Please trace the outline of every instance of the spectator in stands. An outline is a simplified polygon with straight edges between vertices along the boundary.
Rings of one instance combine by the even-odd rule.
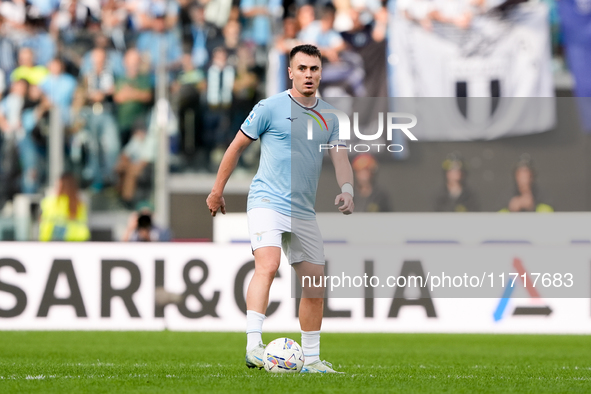
[[[515,167],[514,173],[515,189],[514,196],[509,200],[507,208],[500,210],[504,212],[552,212],[555,210],[550,203],[548,197],[543,195],[537,186],[535,180],[535,170],[531,159],[528,154],[523,154],[520,158]]]
[[[153,135],[148,135],[145,121],[141,120],[137,120],[134,125],[134,129],[133,134],[129,142],[124,147],[115,170],[118,175],[117,190],[123,202],[126,206],[131,207],[135,198],[138,181],[150,185],[153,172],[153,163],[155,159],[156,149],[156,142]]]
[[[445,188],[436,199],[435,204],[435,211],[440,212],[473,212],[479,210],[478,202],[473,192],[466,187],[465,182],[467,173],[465,164],[461,157],[457,152],[449,155],[442,165],[444,173]]]
[[[151,0],[149,5],[148,12],[152,17],[158,15],[166,14],[165,20],[165,24],[167,29],[175,29],[179,19],[179,3],[175,0]]]
[[[42,91],[52,104],[56,105],[59,109],[63,124],[66,127],[70,125],[70,112],[73,98],[77,85],[76,79],[72,76],[64,72],[64,65],[60,58],[54,58],[49,64],[49,74],[40,85]]]
[[[231,20],[230,16],[232,8],[233,0],[200,0],[200,4],[205,4],[205,17],[208,22],[212,23],[221,29]]]
[[[177,26],[180,30],[182,38],[183,44],[183,48],[185,52],[189,45],[193,42],[191,34],[191,27],[192,21],[190,13],[193,6],[199,4],[191,0],[178,0],[179,12],[178,16],[179,22]]]
[[[205,73],[200,69],[195,68],[190,53],[183,55],[183,68],[177,79],[173,85],[172,90],[174,103],[178,109],[179,118],[180,140],[181,140],[180,149],[186,163],[190,163],[199,158],[193,156],[197,151],[197,147],[203,146],[202,134],[203,128],[203,116],[201,102],[202,93],[206,88]]]
[[[385,7],[381,7],[375,15],[375,22],[364,24],[361,17],[363,10],[352,8],[350,12],[352,23],[352,28],[342,33],[341,34],[346,43],[349,48],[362,48],[374,42],[382,42],[386,38],[388,17],[388,13]]]
[[[88,28],[91,22],[100,20],[101,8],[100,2],[96,0],[81,1],[77,0],[61,0],[58,11],[53,14],[50,26],[50,31],[65,33],[65,39],[69,41],[74,38],[75,34]]]
[[[91,43],[94,35],[100,34],[101,30],[100,18],[101,10],[101,5],[100,0],[61,0],[58,11],[53,14],[49,29],[51,33],[54,37],[59,37],[59,51],[62,58],[71,60],[72,64],[79,68],[80,64],[80,54],[84,54],[92,47]],[[69,70],[70,63],[66,61]]]
[[[299,30],[299,26],[296,18],[288,16],[283,21],[283,29],[282,34],[276,37],[274,46],[269,52],[269,60],[266,69],[268,75],[273,75],[273,78],[268,78],[265,85],[267,95],[269,96],[285,90],[291,87],[288,73],[289,53],[293,47],[299,44],[297,37]]]
[[[296,16],[298,26],[299,30],[304,30],[308,28],[311,23],[315,22],[315,12],[314,7],[310,4],[305,4],[297,9]]]
[[[65,174],[60,177],[57,187],[56,193],[45,197],[41,203],[41,218],[39,232],[39,241],[86,241],[90,239],[90,233],[87,223],[87,207],[79,196],[77,183],[75,177],[71,174]]]
[[[298,45],[297,35],[299,31],[298,23],[296,19],[292,17],[288,17],[283,20],[283,30],[282,35],[277,38],[276,43],[276,48],[283,54],[289,54],[292,48]]]
[[[27,5],[25,0],[14,0],[12,1],[4,1],[0,3],[0,13],[5,19],[10,28],[11,34],[19,34],[24,28],[25,23],[27,16]]]
[[[232,124],[229,130],[239,130],[242,123],[256,103],[256,91],[259,81],[255,67],[255,63],[253,50],[248,46],[241,46],[238,50],[237,57],[238,59],[234,83],[231,114],[232,118]]]
[[[387,67],[386,50],[387,43],[385,39],[387,34],[388,12],[384,6],[377,9],[374,15],[374,20],[372,21],[372,15],[367,9],[361,8],[351,8],[349,12],[351,16],[352,26],[350,30],[341,33],[342,36],[346,43],[347,49],[344,54],[350,52],[358,55],[361,59],[364,70],[371,70],[364,79],[359,75],[362,79],[366,91],[366,95],[370,97],[388,97],[387,85],[382,82],[388,79]],[[346,57],[354,64],[360,58],[354,58]],[[357,94],[363,93],[358,91]]]
[[[334,6],[330,5],[325,6],[322,10],[320,20],[316,20],[311,23],[300,31],[297,38],[303,43],[316,45],[321,50],[322,56],[330,62],[339,62],[339,53],[345,49],[345,43],[340,34],[333,29],[335,14]]]
[[[145,120],[150,110],[153,99],[152,88],[152,81],[148,74],[141,74],[141,57],[139,52],[135,49],[129,49],[126,53],[124,58],[125,68],[125,77],[117,81],[114,100],[117,105],[117,118],[120,131],[121,141],[121,146],[125,145],[129,141],[134,123],[138,120]]]
[[[94,67],[92,57],[93,49],[101,48],[106,52],[107,60],[106,59],[107,68],[112,71],[115,77],[118,78],[125,76],[125,68],[122,54],[119,50],[112,48],[109,37],[101,33],[94,38],[94,47],[85,54],[80,65],[80,73],[83,75],[87,75],[92,72]]]
[[[180,69],[181,65],[182,51],[181,41],[176,33],[168,28],[166,24],[166,13],[157,13],[151,20],[150,29],[140,34],[137,43],[137,48],[141,53],[145,53],[149,55],[149,59],[152,72],[155,72],[159,65],[163,65],[168,71]]]
[[[25,80],[17,80],[11,84],[10,92],[0,103],[0,195],[0,204],[4,204],[8,200],[9,200],[19,191],[18,178],[19,171],[18,164],[18,157],[19,153],[18,148],[19,141],[24,138],[24,131],[22,127],[22,113],[28,91],[29,83]]]
[[[246,21],[244,31],[243,33],[246,41],[251,42],[258,46],[265,48],[270,41],[271,37],[271,20],[270,18],[272,10],[270,0],[240,0],[240,9]]]
[[[0,136],[7,138],[20,132],[21,124],[21,115],[28,89],[29,84],[26,80],[21,79],[12,83],[10,92],[0,103],[0,130],[2,133]]]
[[[353,52],[345,51],[346,44],[341,35],[333,29],[335,17],[335,7],[328,3],[322,10],[321,19],[313,22],[299,32],[298,39],[303,43],[317,45],[326,61],[323,64],[323,93],[325,96],[328,89],[337,86],[339,91],[335,91],[335,95],[342,96],[348,94],[359,97],[365,96],[366,92],[364,84],[365,71],[362,57]]]
[[[233,97],[233,92],[236,73],[234,67],[228,64],[228,55],[226,49],[219,47],[213,50],[212,63],[207,72],[207,89],[206,93],[207,111],[205,114],[205,144],[209,149],[213,149],[210,159],[214,167],[220,163],[224,152],[227,146],[229,138],[234,135],[235,131],[230,129],[229,115]]]
[[[449,24],[453,25],[461,29],[465,29],[469,28],[475,15],[487,11],[503,2],[499,1],[488,2],[483,0],[466,1],[435,2],[428,0],[403,0],[396,4],[397,8],[402,11],[407,18],[419,22],[421,26],[427,30],[432,30],[434,22]],[[523,1],[507,1],[506,3],[519,3]]]
[[[355,208],[360,212],[387,212],[392,210],[388,194],[376,185],[375,178],[378,168],[375,158],[370,153],[364,153],[355,157],[352,163],[352,167],[354,171],[355,179]]]
[[[205,15],[203,6],[199,4],[193,4],[190,8],[190,13],[191,23],[187,31],[184,32],[184,39],[190,46],[192,48],[191,53],[192,61],[194,66],[200,68],[204,67],[208,62],[211,56],[212,46],[219,40],[221,32],[215,25],[205,20]]]
[[[56,11],[59,4],[59,0],[28,0],[32,7],[31,8],[29,11],[29,14],[34,13],[30,10],[34,8],[35,15],[41,18],[49,18],[52,13]]]
[[[102,33],[111,39],[116,49],[121,52],[125,50],[127,46],[125,40],[126,26],[128,21],[129,15],[128,9],[125,6],[126,1],[112,0],[107,0],[102,8],[101,19],[102,24],[101,27]]]
[[[16,47],[12,41],[6,36],[5,32],[6,28],[3,16],[0,14],[0,99],[9,87],[9,78],[13,70],[17,67],[16,56]]]
[[[20,189],[22,193],[26,193],[33,194],[39,192],[40,187],[40,183],[45,174],[46,168],[44,161],[46,153],[46,138],[41,128],[48,123],[48,112],[52,105],[51,101],[47,97],[43,95],[41,88],[37,85],[30,85],[28,91],[27,98],[23,107],[22,116],[22,133],[18,139],[18,152],[21,171],[21,182]],[[45,120],[42,125],[41,119]]]
[[[353,23],[350,12],[352,8],[351,0],[334,0],[332,2],[335,8],[335,19],[333,27],[336,31],[340,33],[346,31],[351,30],[353,26]]]
[[[227,58],[227,63],[235,67],[237,64],[237,53],[238,49],[243,43],[241,40],[241,26],[238,21],[230,20],[226,25],[223,30],[223,42],[216,46],[223,47],[225,50]]]
[[[31,48],[22,48],[19,52],[18,61],[19,59],[19,65],[11,74],[11,80],[16,81],[22,79],[26,80],[30,85],[38,85],[45,79],[48,73],[48,69],[44,66],[40,65],[35,65],[34,58],[35,54]]]
[[[45,26],[45,20],[38,18],[33,19],[28,19],[25,25],[26,36],[22,42],[20,47],[30,47],[35,55],[35,64],[43,66],[47,66],[50,61],[57,55],[57,46],[52,36],[48,32]]]
[[[0,68],[0,100],[3,98],[5,90],[7,85],[4,71]]]
[[[106,65],[106,51],[101,48],[97,48],[92,51],[93,68],[91,72],[83,78],[82,86],[78,89],[74,105],[74,113],[83,118],[85,123],[84,129],[88,139],[88,146],[89,156],[87,166],[83,173],[84,179],[92,181],[92,188],[96,191],[100,191],[105,181],[111,183],[114,175],[113,170],[116,164],[120,149],[120,142],[118,130],[113,111],[112,96],[114,92],[115,84],[113,72]]]
[[[161,228],[154,224],[152,220],[152,214],[150,210],[145,208],[137,212],[132,213],[129,218],[128,227],[123,237],[122,241],[127,242],[167,242],[171,241],[171,235],[169,230]]]

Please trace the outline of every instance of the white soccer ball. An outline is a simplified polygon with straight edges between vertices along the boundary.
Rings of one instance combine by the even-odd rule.
[[[264,369],[269,372],[276,373],[299,373],[303,366],[305,358],[301,346],[295,341],[289,338],[278,338],[269,343],[266,347],[263,354]]]

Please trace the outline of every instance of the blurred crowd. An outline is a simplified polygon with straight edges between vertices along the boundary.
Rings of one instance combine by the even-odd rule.
[[[265,0],[16,0],[0,2],[0,209],[16,193],[38,193],[47,184],[48,138],[56,127],[65,130],[65,168],[76,176],[82,188],[99,191],[109,188],[116,190],[123,205],[131,205],[150,189],[156,152],[155,106],[160,78],[165,78],[166,94],[170,104],[168,128],[174,165],[194,171],[214,172],[225,149],[252,107],[259,99],[287,88],[286,56],[293,46],[304,42],[319,45],[326,60],[323,80],[327,94],[336,87],[336,94],[367,95],[363,49],[374,43],[382,43],[386,37],[387,11],[380,0],[341,0],[316,2]],[[243,167],[256,165],[256,160],[238,163]]]
[[[443,187],[432,192],[434,197],[432,208],[433,212],[483,212],[479,199],[479,193],[470,186],[467,180],[469,171],[467,164],[460,152],[456,151],[447,155],[446,159],[442,163],[443,177]],[[554,212],[554,207],[550,196],[538,186],[536,169],[530,155],[524,152],[513,166],[511,177],[512,181],[512,186],[508,194],[500,193],[500,205],[495,208],[499,212],[534,212],[543,213]],[[363,153],[356,156],[352,162],[355,179],[355,207],[357,212],[391,212],[395,211],[389,194],[377,180],[377,175],[379,168],[378,162],[374,156],[368,153]]]
[[[170,104],[167,125],[170,138],[173,171],[215,172],[225,149],[254,104],[260,99],[289,88],[287,73],[287,54],[296,44],[305,43],[317,45],[323,54],[323,79],[320,93],[324,96],[388,97],[388,68],[391,64],[387,44],[389,18],[395,10],[429,30],[436,24],[447,24],[467,30],[475,15],[495,9],[501,10],[524,1],[478,0],[426,1],[348,0],[55,0],[0,0],[0,209],[17,193],[41,193],[48,182],[48,139],[58,127],[65,131],[65,169],[75,177],[82,189],[98,192],[112,190],[124,207],[131,207],[151,194],[157,145],[156,101],[164,94]],[[257,154],[245,154],[238,166],[255,169]],[[387,204],[383,196],[368,206]]]

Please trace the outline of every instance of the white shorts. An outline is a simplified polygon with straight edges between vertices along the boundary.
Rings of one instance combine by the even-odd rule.
[[[251,241],[252,250],[269,246],[281,247],[287,257],[290,264],[306,261],[315,264],[324,265],[325,261],[322,237],[316,220],[304,220],[289,217],[271,209],[265,208],[253,208],[247,212],[248,224]]]

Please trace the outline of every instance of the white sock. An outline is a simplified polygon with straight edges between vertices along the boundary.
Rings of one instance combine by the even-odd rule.
[[[265,315],[251,310],[247,310],[247,327],[246,331],[247,335],[247,343],[246,350],[249,351],[256,347],[260,344],[262,344],[262,327]]]
[[[305,356],[305,361],[304,365],[310,364],[320,359],[319,357],[320,339],[320,331],[301,331],[302,348]]]

